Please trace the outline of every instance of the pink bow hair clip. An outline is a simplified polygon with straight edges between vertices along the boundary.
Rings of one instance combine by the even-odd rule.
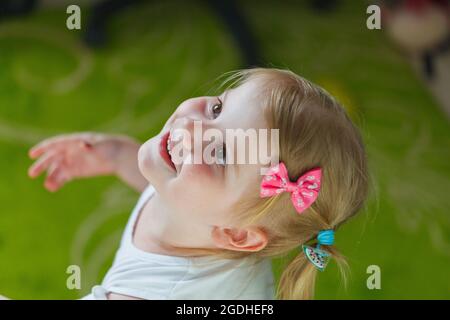
[[[280,163],[270,168],[261,181],[260,196],[262,198],[275,196],[283,192],[287,192],[291,193],[291,200],[295,208],[299,214],[312,205],[312,204],[317,198],[321,185],[321,168],[316,168],[308,171],[304,174],[295,182],[290,182],[286,166],[281,161]]]

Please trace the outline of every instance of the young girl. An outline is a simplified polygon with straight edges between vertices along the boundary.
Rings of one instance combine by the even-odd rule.
[[[218,97],[205,96],[186,100],[179,106],[158,135],[141,145],[128,137],[91,133],[65,135],[43,141],[30,150],[30,157],[38,160],[30,167],[29,176],[34,177],[47,170],[45,188],[54,192],[73,178],[114,174],[142,194],[131,215],[113,264],[100,286],[95,286],[86,299],[274,299],[311,299],[313,295],[317,269],[324,270],[329,257],[341,264],[345,262],[334,246],[334,233],[342,223],[357,213],[363,205],[368,189],[366,155],[360,134],[337,101],[319,87],[289,71],[276,69],[255,68],[233,73],[228,79],[228,88]],[[201,123],[203,130],[212,129],[224,133],[231,129],[279,129],[278,164],[246,163],[242,164],[230,161],[228,155],[235,152],[232,147],[224,145],[214,153],[216,163],[174,161],[174,132],[179,129],[193,134],[195,123]],[[297,249],[296,255],[283,272],[279,285],[275,292],[270,259],[288,254]],[[262,167],[271,168],[261,176]]]

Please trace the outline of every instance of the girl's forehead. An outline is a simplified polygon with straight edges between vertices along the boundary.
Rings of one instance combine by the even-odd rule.
[[[257,86],[252,82],[246,82],[238,87],[224,91],[221,97],[223,104],[223,121],[227,122],[229,129],[238,128],[246,130],[249,129],[267,129],[268,125],[265,116],[263,100],[258,94],[259,91]]]
[[[230,99],[249,102],[261,100],[261,88],[258,81],[255,79],[251,80],[248,80],[242,83],[238,86],[234,88],[228,89],[224,91],[224,96],[230,96]]]

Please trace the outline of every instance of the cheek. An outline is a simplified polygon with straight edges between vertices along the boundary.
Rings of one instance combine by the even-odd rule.
[[[207,165],[186,165],[182,170],[181,174],[177,178],[170,182],[170,194],[174,196],[173,200],[180,209],[182,207],[200,216],[207,215],[214,211],[216,205],[220,206],[220,201],[225,191],[223,183],[220,178],[220,177],[215,174],[213,168]]]
[[[219,176],[215,174],[214,170],[211,166],[204,164],[199,164],[197,165],[184,165],[178,177],[173,181],[175,192],[186,194],[195,194],[196,198],[205,197],[210,194],[219,192],[221,183]]]
[[[200,181],[212,183],[217,183],[220,178],[217,173],[217,171],[212,165],[204,164],[198,164],[192,165],[187,164],[183,168],[179,177],[180,178],[186,180]]]

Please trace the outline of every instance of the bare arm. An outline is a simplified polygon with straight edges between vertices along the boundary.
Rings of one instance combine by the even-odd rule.
[[[139,169],[138,164],[137,154],[140,147],[140,143],[128,137],[121,137],[120,139],[119,150],[116,163],[115,173],[123,182],[141,193],[149,183],[142,175]]]
[[[40,175],[42,172],[47,171],[47,176],[44,185],[49,191],[56,191],[66,183],[76,178],[94,177],[100,175],[116,175],[129,186],[141,193],[148,184],[148,181],[142,176],[138,167],[137,156],[140,145],[137,141],[129,137],[121,135],[114,135],[98,133],[86,132],[58,136],[47,139],[34,146],[29,152],[29,156],[33,159],[37,159],[34,164],[30,167],[28,172],[30,177],[34,178]]]

